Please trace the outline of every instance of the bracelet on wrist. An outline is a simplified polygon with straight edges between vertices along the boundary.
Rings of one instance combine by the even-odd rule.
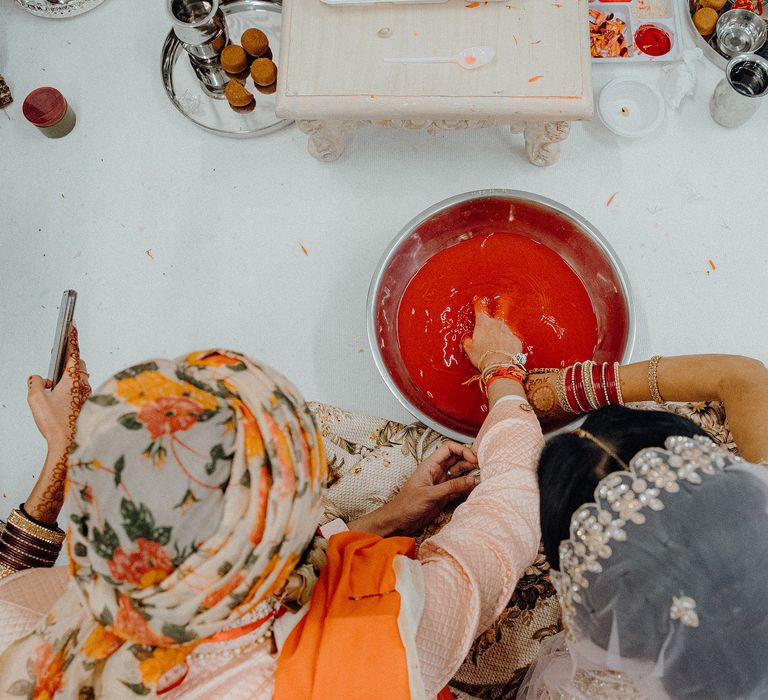
[[[563,411],[569,413],[588,413],[609,405],[624,405],[623,397],[621,392],[619,371],[620,367],[618,362],[610,363],[597,363],[591,360],[578,362],[560,371],[557,377],[555,387],[558,400]]]
[[[17,571],[30,568],[53,567],[59,555],[65,535],[58,527],[46,526],[28,516],[23,507],[12,511],[0,536],[0,578],[7,574],[8,570]]]
[[[655,403],[662,405],[666,403],[661,394],[658,385],[658,369],[659,363],[662,357],[657,354],[650,359],[648,369],[648,380],[650,393]]]
[[[483,370],[481,374],[481,382],[486,394],[493,382],[499,379],[509,379],[518,382],[522,387],[526,376],[526,371],[524,366],[520,363],[514,363],[510,364],[499,364],[491,365]]]
[[[527,361],[527,354],[521,352],[512,354],[501,350],[489,350],[484,352],[478,363],[478,367],[481,372],[485,369],[484,364],[487,358],[492,355],[499,355],[506,359],[508,363],[524,365]],[[503,364],[501,363],[490,363],[493,364]]]

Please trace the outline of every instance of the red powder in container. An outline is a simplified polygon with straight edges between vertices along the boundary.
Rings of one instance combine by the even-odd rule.
[[[640,26],[635,33],[635,46],[638,50],[647,55],[656,57],[665,55],[672,49],[672,42],[668,32],[657,26],[648,24]]]

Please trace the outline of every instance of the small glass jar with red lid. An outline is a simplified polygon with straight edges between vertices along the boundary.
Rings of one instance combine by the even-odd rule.
[[[53,87],[41,87],[31,92],[26,98],[23,104],[23,113],[26,119],[35,126],[45,135],[50,138],[60,138],[70,133],[76,124],[76,115],[62,94]]]

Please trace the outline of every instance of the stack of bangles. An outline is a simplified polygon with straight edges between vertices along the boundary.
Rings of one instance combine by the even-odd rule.
[[[49,568],[54,566],[60,552],[66,534],[57,527],[50,527],[37,522],[25,513],[23,506],[11,513],[0,536],[0,579],[18,571],[31,568]]]
[[[560,405],[564,411],[572,413],[587,413],[609,405],[624,405],[621,389],[619,373],[619,363],[599,363],[588,361],[578,362],[559,372],[557,380],[556,391]]]

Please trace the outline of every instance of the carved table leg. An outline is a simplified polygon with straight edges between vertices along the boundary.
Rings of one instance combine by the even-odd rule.
[[[297,124],[301,131],[309,136],[308,150],[311,155],[321,161],[330,162],[337,160],[343,154],[346,144],[347,137],[355,127],[355,122],[344,121],[299,120]]]
[[[519,122],[511,125],[512,133],[523,133],[528,157],[531,163],[538,166],[548,166],[558,162],[560,154],[560,141],[564,140],[569,134],[570,126],[569,122],[560,121],[556,122]]]

